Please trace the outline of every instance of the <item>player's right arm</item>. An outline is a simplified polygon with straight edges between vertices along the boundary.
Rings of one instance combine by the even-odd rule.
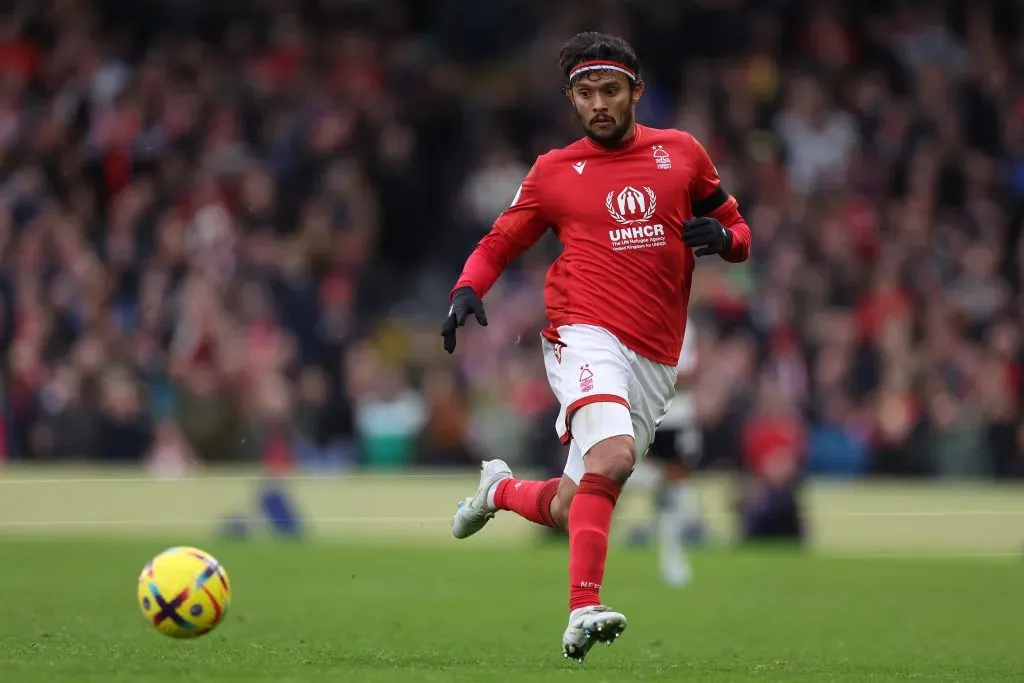
[[[453,353],[456,342],[456,328],[463,326],[469,314],[473,314],[481,325],[487,325],[487,320],[481,300],[491,288],[509,263],[534,245],[547,230],[549,223],[542,206],[539,178],[540,158],[524,179],[511,204],[496,220],[491,230],[478,244],[467,260],[462,272],[450,294],[450,309],[442,331],[446,352]]]

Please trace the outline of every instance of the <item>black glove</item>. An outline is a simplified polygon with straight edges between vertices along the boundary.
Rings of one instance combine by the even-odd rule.
[[[456,329],[464,325],[469,314],[473,313],[480,326],[487,326],[488,322],[482,302],[471,287],[465,286],[456,290],[453,295],[448,316],[442,328],[442,335],[444,339],[444,348],[450,355],[456,347]]]
[[[712,254],[721,254],[726,252],[732,247],[732,233],[717,220],[709,217],[698,217],[683,222],[683,243],[688,247],[697,249],[694,253],[696,257]]]

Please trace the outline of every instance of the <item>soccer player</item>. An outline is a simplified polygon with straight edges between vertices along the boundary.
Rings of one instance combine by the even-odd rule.
[[[657,468],[658,486],[656,492],[656,523],[660,568],[663,580],[667,585],[678,587],[686,585],[692,576],[683,545],[683,536],[688,525],[696,519],[697,496],[689,480],[691,469],[698,464],[701,450],[701,434],[696,418],[692,384],[697,367],[695,331],[688,320],[676,372],[676,393],[654,437],[649,454],[649,462]]]
[[[721,186],[715,167],[701,144],[685,131],[652,129],[635,122],[635,108],[644,91],[638,57],[625,39],[591,31],[576,35],[563,46],[559,57],[566,92],[586,135],[567,147],[539,156],[512,201],[473,251],[451,293],[449,313],[443,327],[444,347],[450,354],[456,347],[456,331],[472,314],[482,326],[488,321],[481,301],[507,265],[551,228],[563,244],[563,251],[547,273],[544,304],[549,325],[541,334],[547,380],[561,405],[555,431],[569,450],[563,477],[544,481],[515,480],[505,461],[484,461],[478,491],[461,502],[452,522],[453,536],[462,539],[477,533],[499,510],[509,510],[537,524],[568,530],[569,618],[562,640],[564,656],[582,661],[596,641],[611,644],[627,626],[626,617],[600,603],[613,508],[635,464],[646,452],[674,394],[695,257],[713,256],[739,263],[749,256],[750,232],[734,200]]]

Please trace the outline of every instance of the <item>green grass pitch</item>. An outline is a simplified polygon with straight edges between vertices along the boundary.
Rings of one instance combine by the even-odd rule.
[[[1024,569],[1018,559],[891,559],[815,557],[777,551],[709,552],[695,556],[696,582],[677,592],[659,584],[653,554],[614,547],[609,562],[604,599],[627,614],[631,626],[612,648],[596,647],[582,666],[562,659],[559,640],[565,623],[565,546],[517,544],[509,549],[469,542],[418,548],[395,542],[393,548],[346,543],[200,542],[187,538],[70,540],[26,537],[0,538],[0,681],[136,683],[245,681],[399,683],[413,682],[698,681],[714,683],[757,681],[987,681],[1020,681],[1024,675],[1023,625]],[[147,626],[135,603],[135,580],[146,560],[166,546],[189,542],[214,553],[227,567],[234,585],[233,602],[225,622],[212,634],[194,641],[173,641]]]

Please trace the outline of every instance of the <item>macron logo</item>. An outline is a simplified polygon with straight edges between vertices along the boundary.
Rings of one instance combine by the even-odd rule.
[[[573,167],[579,175],[582,175],[584,168],[586,164],[586,160],[573,164]]]

